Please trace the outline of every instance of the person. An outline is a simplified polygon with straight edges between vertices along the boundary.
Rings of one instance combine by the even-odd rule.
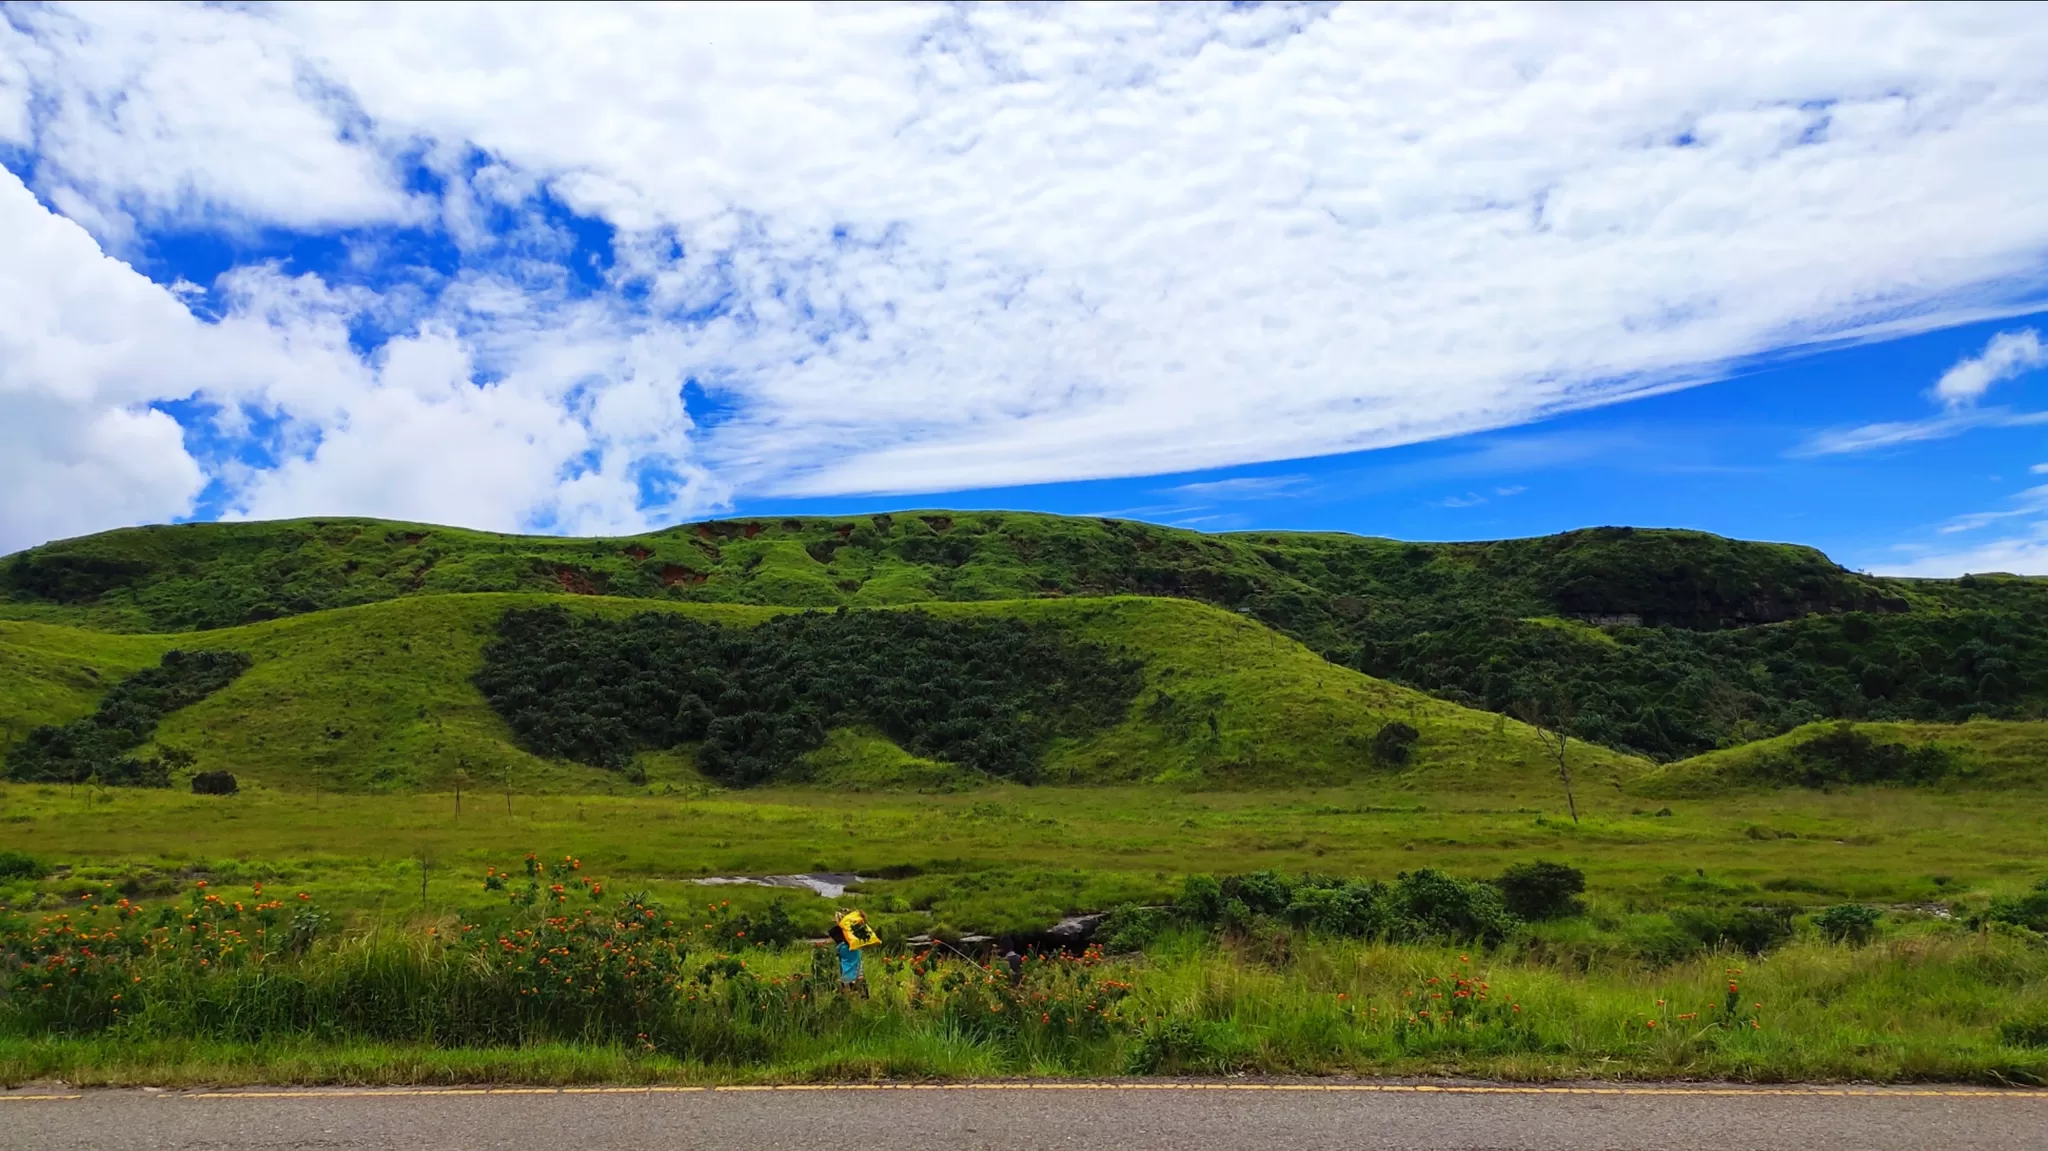
[[[865,998],[868,992],[864,979],[862,954],[859,949],[852,947],[844,929],[839,923],[834,922],[827,933],[836,946],[840,975],[840,987],[843,992],[856,993]]]

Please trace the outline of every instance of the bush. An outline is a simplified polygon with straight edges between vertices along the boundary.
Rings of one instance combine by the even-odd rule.
[[[1739,907],[1735,908],[1683,907],[1671,911],[1671,919],[1678,929],[1705,947],[1735,947],[1753,955],[1759,955],[1791,938],[1793,931],[1792,909],[1780,907]]]
[[[1224,908],[1224,896],[1221,884],[1214,877],[1205,875],[1190,875],[1184,879],[1181,893],[1175,901],[1175,909],[1186,918],[1202,925],[1213,926],[1220,921]]]
[[[2000,1023],[1997,1030],[2000,1041],[2010,1046],[2023,1047],[2048,1047],[2048,1009],[2037,1009],[2030,1014],[2009,1019]]]
[[[1400,875],[1395,883],[1324,876],[1289,877],[1270,870],[1229,877],[1189,876],[1173,910],[1185,922],[1239,934],[1252,932],[1281,917],[1296,927],[1344,937],[1400,941],[1439,940],[1496,943],[1517,927],[1518,919],[1506,910],[1500,891],[1490,883],[1453,877],[1430,869]]]
[[[148,741],[164,715],[196,702],[225,686],[251,665],[250,657],[238,651],[170,651],[163,656],[159,665],[130,675],[110,689],[93,714],[62,726],[38,726],[8,753],[6,775],[17,781],[73,783],[96,779],[111,786],[169,786],[169,769],[176,765],[171,748],[152,760],[136,760],[124,754]]]
[[[2031,891],[2015,897],[2001,897],[1993,899],[1985,911],[1978,919],[1978,923],[2002,923],[2026,928],[2033,931],[2048,933],[2048,880],[2044,880]]]
[[[191,779],[191,789],[194,794],[210,795],[226,795],[238,793],[238,782],[233,774],[226,771],[208,771],[196,773]]]
[[[916,611],[846,611],[782,615],[752,628],[726,628],[666,612],[649,612],[623,620],[575,616],[560,607],[507,611],[475,682],[529,751],[626,771],[637,750],[697,742],[697,767],[724,783],[742,786],[801,776],[800,758],[823,744],[828,729],[849,724],[870,724],[907,751],[996,776],[1031,782],[1046,745],[1058,738],[1083,735],[1123,719],[1141,684],[1140,665],[1073,638],[1058,626],[1012,619],[951,619]]]
[[[1873,939],[1883,915],[1880,911],[1866,905],[1852,903],[1833,906],[1814,916],[1814,924],[1823,936],[1834,942],[1860,946]]]
[[[1584,913],[1584,904],[1576,897],[1585,891],[1585,878],[1583,872],[1567,865],[1543,861],[1510,866],[1494,883],[1501,890],[1506,908],[1513,915],[1523,920],[1538,921],[1565,918]]]
[[[1505,907],[1500,890],[1487,882],[1459,879],[1428,868],[1400,875],[1388,893],[1388,900],[1399,923],[1395,930],[1403,937],[1416,939],[1443,938],[1492,944],[1502,941],[1518,924]]]
[[[1953,753],[1933,743],[1910,748],[1900,743],[1879,743],[1846,722],[1795,746],[1790,751],[1760,760],[1756,770],[1768,782],[1817,788],[1833,784],[1895,783],[1921,786],[1938,782],[1958,769]]]
[[[47,874],[47,869],[36,859],[20,851],[7,850],[0,852],[0,879],[39,879]]]
[[[1388,767],[1403,766],[1410,762],[1414,748],[1419,740],[1419,732],[1412,726],[1402,721],[1393,721],[1383,725],[1374,736],[1370,746],[1370,754],[1374,763]]]
[[[1140,906],[1126,903],[1112,910],[1097,929],[1097,936],[1108,953],[1125,953],[1144,950],[1173,924],[1173,914],[1170,909]]]

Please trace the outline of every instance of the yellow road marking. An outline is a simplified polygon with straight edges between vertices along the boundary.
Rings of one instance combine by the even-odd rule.
[[[1122,1083],[997,1082],[993,1083],[902,1083],[681,1086],[541,1087],[224,1090],[165,1093],[167,1099],[222,1100],[353,1098],[492,1095],[636,1095],[717,1093],[892,1091],[982,1091],[1187,1092],[1204,1091],[1555,1096],[1674,1096],[1864,1098],[1988,1098],[2048,1100],[2048,1091],[1988,1088],[1592,1086],[1552,1086],[1404,1084]],[[74,1095],[0,1096],[4,1099],[79,1099]]]
[[[0,1101],[34,1101],[75,1100],[83,1097],[79,1094],[0,1094]]]

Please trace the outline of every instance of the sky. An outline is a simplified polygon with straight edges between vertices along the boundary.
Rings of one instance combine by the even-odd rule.
[[[1128,517],[1200,528],[1341,530],[1422,539],[1494,538],[1601,524],[1684,527],[1815,544],[1849,567],[1896,574],[2048,573],[2048,68],[2048,9],[2038,5],[1436,6],[1366,5],[238,6],[10,5],[0,14],[0,552],[134,523],[352,514],[521,531],[615,535],[713,515],[993,506]]]

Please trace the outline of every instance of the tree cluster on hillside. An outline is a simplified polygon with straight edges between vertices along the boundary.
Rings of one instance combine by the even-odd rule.
[[[1697,532],[1597,528],[1517,541],[1423,544],[1315,533],[1211,535],[1127,521],[1005,513],[909,514],[688,524],[631,539],[530,539],[351,519],[130,529],[36,548],[0,565],[0,592],[12,601],[123,626],[208,627],[424,592],[530,590],[812,607],[1118,593],[1179,596],[1231,608],[1292,635],[1333,661],[1465,704],[1507,713],[1534,692],[1572,699],[1571,737],[1668,761],[1824,719],[2028,718],[2048,710],[2048,581],[2000,577],[1908,582],[1849,573],[1812,548],[1731,540]]]
[[[1140,666],[1046,625],[1011,619],[948,619],[917,611],[846,611],[784,615],[752,628],[721,627],[663,611],[614,620],[548,607],[506,612],[477,677],[478,686],[527,748],[539,753],[630,772],[635,752],[698,741],[697,764],[707,774],[736,787],[799,777],[801,756],[821,746],[830,728],[870,725],[912,753],[1020,781],[1032,781],[1048,743],[1121,721],[1141,686]]]
[[[177,748],[164,748],[155,756],[139,760],[128,753],[150,740],[164,715],[195,703],[228,684],[252,664],[249,655],[234,651],[172,651],[163,656],[158,667],[145,669],[127,677],[111,688],[91,715],[61,726],[42,725],[7,752],[6,777],[17,782],[97,782],[112,786],[170,786],[172,771],[192,765],[192,755]]]

